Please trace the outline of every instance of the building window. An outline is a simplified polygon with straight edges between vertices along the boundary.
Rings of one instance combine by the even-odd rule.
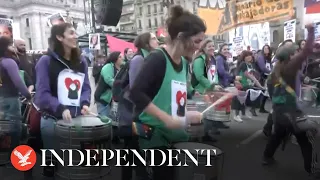
[[[146,6],[148,7],[148,14],[151,14],[151,6],[150,5]]]
[[[154,22],[155,27],[158,27],[158,19],[156,18],[155,17]]]
[[[143,12],[143,8],[141,7],[139,7],[139,15],[142,16]]]
[[[29,18],[26,18],[26,27],[29,27]]]
[[[140,19],[138,22],[138,25],[139,29],[142,29],[142,24]]]
[[[30,50],[32,50],[32,42],[31,38],[28,38],[29,46]]]
[[[150,18],[148,21],[149,28],[151,28],[152,27],[151,20]]]
[[[157,13],[157,4],[154,4],[154,13]]]
[[[197,13],[197,3],[195,2],[193,2],[193,13]]]
[[[161,16],[161,26],[165,25],[164,24],[164,18],[165,17]]]
[[[278,43],[279,39],[279,34],[277,30],[274,30],[273,33],[273,43]]]

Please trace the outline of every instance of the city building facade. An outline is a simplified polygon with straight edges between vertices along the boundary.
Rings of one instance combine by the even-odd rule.
[[[31,49],[35,50],[44,49],[48,48],[48,39],[50,35],[50,28],[47,22],[49,16],[53,14],[60,13],[65,17],[69,16],[76,24],[85,24],[85,0],[0,0],[0,13],[1,17],[5,17],[13,19],[13,34],[14,38],[20,38],[26,40],[27,49]],[[89,14],[87,18],[89,19]]]

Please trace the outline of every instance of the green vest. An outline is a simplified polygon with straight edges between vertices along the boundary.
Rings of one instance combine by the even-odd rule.
[[[290,108],[290,107],[295,108],[297,107],[296,100],[296,95],[294,90],[288,85],[284,82],[282,78],[280,78],[278,83],[274,85],[274,87],[272,97],[272,103],[275,105],[283,105]]]
[[[22,79],[23,83],[26,84],[25,79],[24,75],[25,77],[25,72],[23,70],[19,70],[19,74],[21,79]]]
[[[245,71],[240,71],[239,73],[239,77],[240,76],[242,77],[240,81],[241,84],[243,88],[247,88],[253,86],[254,83],[253,83],[251,79],[247,78],[245,74]],[[250,72],[250,71],[255,69],[251,66],[253,65],[250,65],[246,64],[247,68],[246,71]]]
[[[186,110],[187,92],[187,79],[186,74],[187,68],[187,64],[186,60],[182,58],[183,68],[182,72],[176,72],[170,61],[165,53],[163,52],[166,58],[166,70],[164,78],[161,86],[157,94],[152,101],[156,106],[170,115],[185,114]],[[146,148],[163,147],[169,147],[171,143],[179,142],[188,141],[189,137],[186,131],[182,129],[177,129],[173,130],[166,128],[165,124],[160,120],[144,112],[140,114],[139,119],[143,124],[146,124],[154,128],[153,134],[150,140],[139,138],[139,144],[142,149]],[[183,96],[185,97],[184,104],[179,106],[177,102],[183,102],[176,99]],[[185,85],[184,89],[177,88],[176,83]],[[176,109],[173,113],[172,111],[176,106]]]

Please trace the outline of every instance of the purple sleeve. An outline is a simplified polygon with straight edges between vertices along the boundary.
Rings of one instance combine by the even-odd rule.
[[[224,65],[224,61],[226,61],[220,56],[219,56],[216,58],[217,70],[220,76],[223,76],[221,77],[229,79],[231,77],[228,72],[228,70],[227,72]]]
[[[260,70],[264,73],[270,73],[270,70],[267,69],[266,66],[264,57],[261,55],[259,55],[257,60],[257,64],[258,64]]]
[[[35,103],[40,109],[45,110],[49,110],[53,112],[53,113],[57,113],[62,114],[63,110],[66,109],[58,100],[58,98],[53,96],[52,95],[50,87],[49,69],[50,57],[46,55],[43,55],[39,60],[35,68],[36,70],[36,91],[37,91],[35,95]]]
[[[19,91],[22,95],[28,99],[31,99],[31,95],[28,90],[26,86],[21,78],[19,74],[19,70],[18,66],[14,60],[12,59],[6,58],[1,61],[2,63],[3,68],[7,70],[5,71],[9,74],[8,75],[15,86]]]
[[[132,87],[137,75],[138,75],[139,72],[141,67],[142,67],[144,60],[144,58],[140,55],[136,55],[133,59],[129,61],[130,65],[129,72],[129,81],[130,87]]]
[[[83,62],[85,76],[84,81],[82,88],[81,97],[80,96],[81,107],[85,105],[90,106],[91,90],[91,88],[88,76],[88,65],[86,60],[83,56],[82,59],[82,64]]]

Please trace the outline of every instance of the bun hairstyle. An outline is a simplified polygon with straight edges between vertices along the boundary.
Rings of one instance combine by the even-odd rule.
[[[201,32],[205,32],[206,30],[206,26],[202,19],[201,19],[196,15],[193,14],[188,11],[184,10],[181,6],[177,5],[170,7],[170,13],[168,19],[166,20],[166,24],[170,38],[170,40],[174,40],[181,34],[183,38],[188,38],[197,34]]]

